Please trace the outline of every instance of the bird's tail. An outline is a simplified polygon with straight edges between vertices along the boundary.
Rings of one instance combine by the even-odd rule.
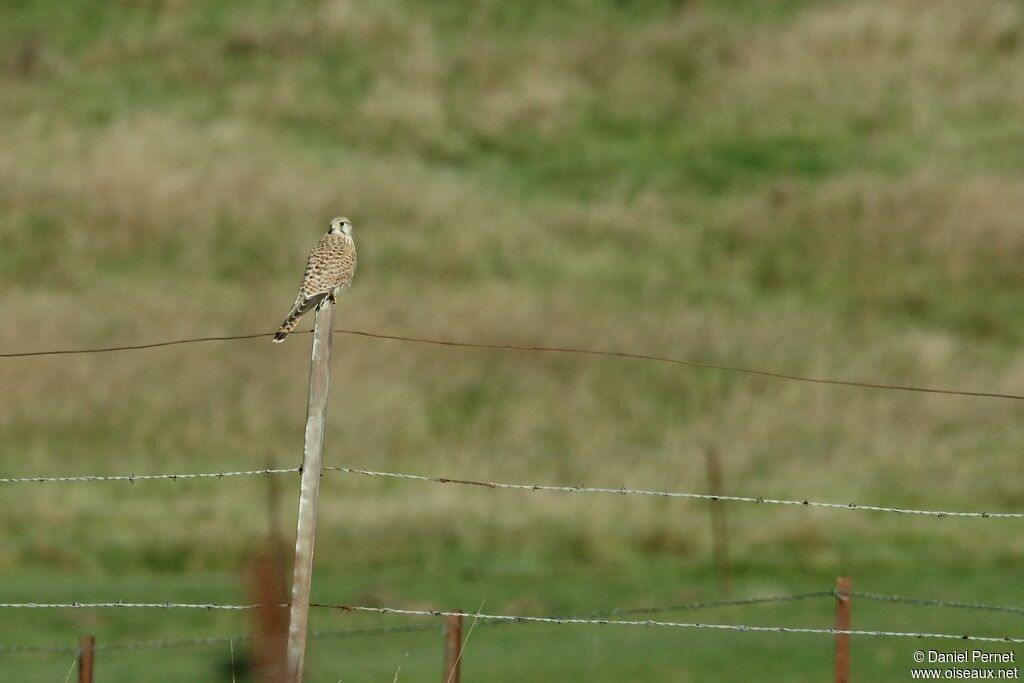
[[[301,315],[291,312],[286,318],[274,336],[273,341],[276,343],[282,342],[294,329],[297,325],[301,317]]]
[[[273,341],[277,343],[281,342],[294,330],[302,316],[309,310],[318,305],[325,295],[320,295],[310,298],[305,298],[297,301],[282,323],[280,328],[274,336]]]

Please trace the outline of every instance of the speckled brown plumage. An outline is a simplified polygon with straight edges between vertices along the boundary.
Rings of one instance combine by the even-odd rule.
[[[331,223],[331,228],[312,249],[308,259],[303,279],[292,307],[274,338],[275,342],[283,341],[294,329],[303,315],[312,308],[319,306],[324,299],[351,284],[357,263],[357,255],[350,222],[343,218],[335,218]]]

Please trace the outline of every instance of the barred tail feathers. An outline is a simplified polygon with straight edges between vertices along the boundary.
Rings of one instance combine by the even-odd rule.
[[[295,328],[303,315],[322,301],[326,294],[320,294],[309,298],[304,298],[297,300],[281,325],[280,329],[274,336],[273,340],[276,344],[282,342]]]

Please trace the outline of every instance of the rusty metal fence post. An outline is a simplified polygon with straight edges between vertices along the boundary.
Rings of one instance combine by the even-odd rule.
[[[252,612],[253,638],[251,642],[251,658],[254,668],[254,680],[264,683],[285,683],[287,670],[285,652],[288,627],[288,609],[281,606],[287,599],[284,564],[279,552],[280,547],[272,543],[265,550],[256,554],[249,569],[250,590],[254,603],[262,606]]]
[[[94,655],[95,638],[91,635],[84,635],[80,637],[79,647],[78,670],[78,679],[79,683],[93,683]]]
[[[445,635],[444,664],[444,683],[459,683],[460,675],[462,640],[462,626],[463,618],[461,614],[447,616]]]
[[[295,683],[302,682],[306,646],[317,507],[322,466],[322,456],[329,382],[330,361],[335,304],[326,299],[316,312],[312,345],[309,393],[297,525],[287,648],[289,679]]]
[[[836,579],[836,631],[851,631],[851,598],[852,582],[850,577],[841,576]],[[849,633],[837,633],[835,641],[835,683],[849,683],[849,678],[851,647],[851,637]]]

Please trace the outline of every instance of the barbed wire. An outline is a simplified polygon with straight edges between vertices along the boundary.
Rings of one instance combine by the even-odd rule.
[[[127,481],[131,483],[138,481],[163,480],[218,479],[233,477],[271,475],[302,472],[300,466],[290,468],[268,468],[257,470],[229,471],[202,473],[176,473],[160,474],[98,475],[46,476],[0,478],[0,483],[31,483],[121,481]]]
[[[0,654],[20,654],[24,653],[37,654],[68,654],[80,652],[80,648],[76,646],[25,645],[12,644],[0,644]]]
[[[267,605],[258,603],[240,604],[233,605],[204,603],[141,603],[118,601],[114,602],[27,603],[0,603],[0,608],[49,609],[122,608],[155,608],[166,609],[183,608],[196,609],[247,610],[268,607],[286,608],[288,604]],[[833,595],[835,591],[815,591],[788,595],[746,598],[706,602],[694,602],[677,605],[639,608],[629,608],[593,613],[599,615],[608,615],[634,613],[638,614],[729,606],[734,606],[795,601]],[[330,606],[326,604],[311,603],[312,606]]]
[[[780,603],[833,596],[834,591],[815,591],[797,594],[688,603],[666,606],[639,608],[623,608],[569,615],[582,618],[637,614],[651,614],[667,612],[772,603]],[[94,646],[94,651],[125,651],[219,645],[233,641],[246,642],[253,640],[251,635],[203,637],[187,639],[134,641],[123,643],[98,644]],[[428,630],[434,631],[443,630],[440,624],[418,624],[412,625],[371,628],[316,631],[310,631],[309,639],[321,639],[335,637],[354,637],[395,634]],[[79,652],[79,648],[73,646],[7,645],[0,644],[0,653],[41,653],[64,654]],[[480,624],[504,625],[511,623],[506,621],[486,622]]]
[[[621,487],[617,488],[570,485],[526,484],[481,481],[453,478],[368,470],[339,466],[323,466],[324,471],[434,483],[474,486],[492,489],[570,493],[628,495],[747,503],[875,512],[937,517],[980,518],[1024,518],[1024,513],[1006,512],[944,511],[847,503],[838,503],[790,499],[650,490]],[[251,470],[189,473],[10,477],[0,478],[0,484],[90,482],[135,481],[209,479],[301,473],[301,467]]]
[[[566,619],[661,613],[666,612],[801,601],[814,598],[847,596],[871,601],[962,609],[970,609],[1024,614],[1023,607],[934,599],[927,599],[853,591],[838,591],[833,589],[781,595],[683,603],[673,605],[632,608],[618,608],[549,618],[556,619]],[[136,603],[119,600],[115,602],[17,603],[0,603],[0,608],[76,609],[105,608],[201,609],[206,610],[248,610],[268,607],[287,608],[287,603],[269,605],[257,603],[238,604],[161,602]],[[311,603],[311,606],[342,609],[353,611],[374,611],[375,607],[350,606],[327,603]],[[326,635],[363,634],[364,630],[322,632]],[[427,611],[425,615],[449,616],[432,611]],[[221,643],[232,638],[221,636]],[[405,627],[398,627],[396,632],[403,631]],[[375,633],[377,629],[371,629],[366,633]],[[181,642],[186,643],[199,641],[187,640]],[[244,637],[236,635],[235,641]]]
[[[971,609],[975,610],[1024,614],[1024,607],[993,605],[988,604],[952,601],[937,599],[925,599],[913,598],[895,595],[888,595],[851,591],[847,594],[851,597],[871,601],[902,604],[960,609]],[[833,591],[834,595],[839,595],[838,591]]]
[[[461,348],[526,352],[589,355],[666,363],[701,369],[715,370],[798,382],[869,389],[999,399],[1024,400],[1024,395],[1017,394],[916,386],[888,383],[825,378],[763,370],[642,353],[557,346],[473,342],[381,333],[348,329],[334,329],[335,333],[383,340]],[[152,349],[187,344],[258,339],[272,336],[274,332],[236,335],[209,336],[171,340],[151,343],[93,348],[0,353],[0,358],[19,358],[64,355],[78,355]],[[308,330],[293,332],[292,335],[309,334]]]
[[[809,599],[834,596],[835,590],[825,590],[821,591],[812,591],[794,594],[721,600],[715,601],[700,601],[663,606],[632,608],[621,608],[568,615],[573,618],[592,618],[665,613],[672,612],[765,604],[774,604],[803,601]]]
[[[890,507],[849,503],[836,503],[812,501],[807,499],[797,500],[728,495],[662,491],[627,488],[588,487],[576,485],[552,485],[491,482],[378,471],[336,466],[324,466],[323,470],[374,477],[382,477],[443,484],[469,485],[492,489],[572,493],[629,495],[729,502],[740,502],[771,505],[785,505],[802,507],[864,511],[938,517],[987,518],[1024,518],[1024,512],[979,512],[945,511]]]
[[[97,652],[106,651],[114,652],[125,651],[153,650],[222,645],[231,642],[250,642],[254,638],[248,635],[200,637],[188,639],[135,641],[120,643],[97,643],[92,649]],[[308,632],[308,639],[324,639],[336,637],[360,637],[424,631],[442,631],[444,626],[438,624],[417,624],[411,625],[373,628],[313,631]],[[51,654],[68,654],[81,652],[79,646],[0,644],[0,654],[36,653]]]
[[[651,620],[628,620],[506,615],[456,611],[432,610],[419,610],[384,607],[352,606],[337,604],[311,603],[311,606],[349,611],[412,616],[426,616],[439,617],[458,616],[491,621],[506,621],[520,623],[627,626],[680,628],[802,634],[849,635],[876,637],[893,637],[927,639],[950,639],[966,641],[1024,644],[1024,638],[964,635],[940,633],[927,633],[873,630],[842,630],[838,629],[779,626],[758,626],[734,624],[715,624],[692,622],[674,622]]]
[[[248,642],[253,640],[253,636],[245,635],[238,636],[220,636],[188,639],[139,641],[123,643],[99,644],[93,648],[97,651],[129,651],[153,649],[168,649],[185,647],[221,645],[230,642]],[[313,631],[309,631],[307,638],[312,639],[323,639],[335,637],[358,637],[394,634],[429,630],[438,631],[444,628],[438,624],[417,624],[411,625],[373,628]]]
[[[1010,606],[932,599],[925,599],[852,591],[821,590],[794,594],[684,603],[665,606],[615,609],[549,617],[483,614],[457,611],[419,610],[312,602],[311,607],[357,612],[419,616],[459,616],[479,619],[480,625],[500,625],[525,623],[670,627],[737,631],[892,637],[954,639],[981,642],[1024,643],[1024,638],[868,630],[846,630],[777,626],[759,626],[647,620],[620,620],[613,617],[762,604],[773,604],[844,595],[879,602],[1018,613],[1024,613],[1024,608]],[[160,603],[131,603],[119,601],[103,603],[0,603],[0,608],[132,608],[246,610],[266,607],[260,604]],[[156,640],[96,644],[95,651],[125,651],[219,645],[230,642],[249,642],[253,636],[237,635],[171,640]],[[309,637],[313,639],[383,635],[443,629],[440,624],[416,624],[390,627],[311,631]],[[76,646],[0,644],[0,654],[19,653],[68,654],[80,652]],[[285,608],[285,603],[273,607]]]
[[[199,609],[211,611],[216,610],[249,610],[267,607],[268,605],[261,604],[235,604],[187,603],[166,602],[162,603],[138,603],[118,601],[116,602],[80,602],[58,603],[37,603],[33,602],[19,603],[0,603],[0,609],[82,609],[105,608],[146,609]],[[271,607],[288,607],[287,603],[277,605],[269,605]]]
[[[885,631],[881,630],[847,630],[801,627],[777,626],[760,626],[733,624],[716,624],[693,622],[673,622],[653,620],[623,620],[603,618],[553,617],[491,614],[472,612],[437,610],[420,610],[386,607],[378,607],[323,603],[310,603],[311,607],[323,608],[354,612],[437,617],[459,616],[495,622],[504,621],[519,623],[631,626],[658,627],[804,634],[845,635],[931,639],[951,639],[967,641],[1024,644],[1024,638],[948,634],[944,633]],[[239,605],[196,603],[128,603],[124,602],[76,603],[0,603],[0,608],[148,608],[171,609],[236,610],[249,610],[266,606],[258,604],[243,604]]]

